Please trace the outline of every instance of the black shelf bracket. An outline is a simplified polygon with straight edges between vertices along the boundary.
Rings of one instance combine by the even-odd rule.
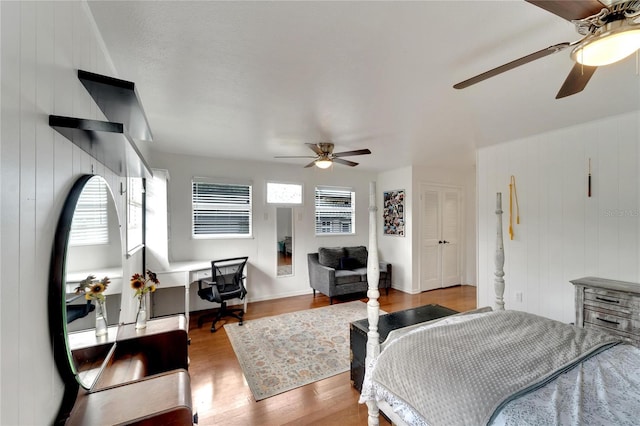
[[[138,177],[149,178],[153,176],[149,166],[131,138],[125,131],[125,126],[121,123],[50,115],[49,120],[49,125],[76,145],[117,174],[126,177]]]

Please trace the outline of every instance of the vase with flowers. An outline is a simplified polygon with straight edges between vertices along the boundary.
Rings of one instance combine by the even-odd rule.
[[[146,294],[150,292],[154,292],[159,284],[159,281],[156,274],[149,270],[146,270],[146,277],[137,273],[132,276],[130,284],[135,291],[134,297],[138,297],[138,306],[136,316],[135,329],[142,329],[146,328],[147,315],[146,304]]]
[[[104,293],[110,282],[109,278],[105,277],[101,280],[97,280],[95,276],[89,275],[87,278],[81,281],[75,291],[77,294],[84,293],[85,299],[89,301],[94,300],[95,302],[95,333],[96,337],[100,337],[106,335],[108,331],[107,324],[106,298]]]

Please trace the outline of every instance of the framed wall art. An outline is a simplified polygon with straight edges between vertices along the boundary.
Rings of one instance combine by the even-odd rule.
[[[383,191],[384,200],[383,209],[383,218],[384,222],[383,231],[383,235],[400,236],[405,236],[404,205],[405,191],[402,190]]]

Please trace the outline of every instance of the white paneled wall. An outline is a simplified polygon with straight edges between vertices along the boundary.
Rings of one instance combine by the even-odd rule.
[[[496,222],[495,213],[495,194],[502,191],[504,212],[506,304],[508,308],[528,311],[567,322],[574,321],[574,290],[569,280],[588,275],[636,282],[640,280],[639,268],[640,210],[639,129],[640,114],[633,113],[569,128],[478,150],[477,162],[478,224],[478,306],[493,305],[494,297],[493,281]],[[515,176],[520,208],[520,225],[514,223],[515,237],[509,241],[509,183],[511,175]],[[592,197],[587,196],[588,161],[591,157]]]
[[[76,70],[80,68],[111,75],[115,75],[97,37],[85,3],[71,2],[0,2],[1,36],[1,115],[0,186],[1,190],[0,255],[0,339],[2,351],[0,357],[0,425],[25,425],[50,424],[55,418],[62,397],[63,385],[55,368],[49,336],[47,297],[51,251],[58,218],[69,189],[80,175],[90,173],[103,175],[114,192],[120,219],[123,224],[124,200],[117,192],[121,179],[48,126],[48,114],[66,115],[84,118],[105,119],[77,78]]]
[[[307,253],[316,252],[320,246],[343,246],[368,245],[368,184],[377,176],[371,172],[339,166],[326,170],[314,168],[304,170],[303,165],[286,165],[252,161],[228,160],[181,155],[152,151],[151,166],[168,170],[171,177],[168,184],[169,222],[169,257],[172,262],[188,260],[209,260],[239,256],[249,256],[248,283],[248,300],[251,302],[311,293],[308,278]],[[191,194],[191,181],[194,176],[199,176],[252,182],[253,188],[253,238],[219,239],[192,239]],[[294,276],[276,277],[277,260],[276,207],[266,204],[265,197],[266,183],[269,181],[301,183],[303,187],[303,205],[293,207],[294,247]],[[354,235],[315,236],[314,205],[314,190],[316,185],[351,187],[355,190],[356,215]],[[211,309],[211,304],[200,299],[195,290],[191,292],[191,311]],[[163,292],[161,283],[159,292]]]

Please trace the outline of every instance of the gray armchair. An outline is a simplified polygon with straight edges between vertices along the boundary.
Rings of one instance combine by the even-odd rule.
[[[335,296],[364,292],[368,291],[367,272],[366,264],[368,255],[366,247],[362,246],[348,247],[319,248],[318,253],[308,253],[308,264],[310,285],[313,290],[314,298],[317,291],[328,296],[331,305]],[[379,288],[385,288],[387,295],[391,284],[392,264],[382,261],[379,264],[380,271]]]

